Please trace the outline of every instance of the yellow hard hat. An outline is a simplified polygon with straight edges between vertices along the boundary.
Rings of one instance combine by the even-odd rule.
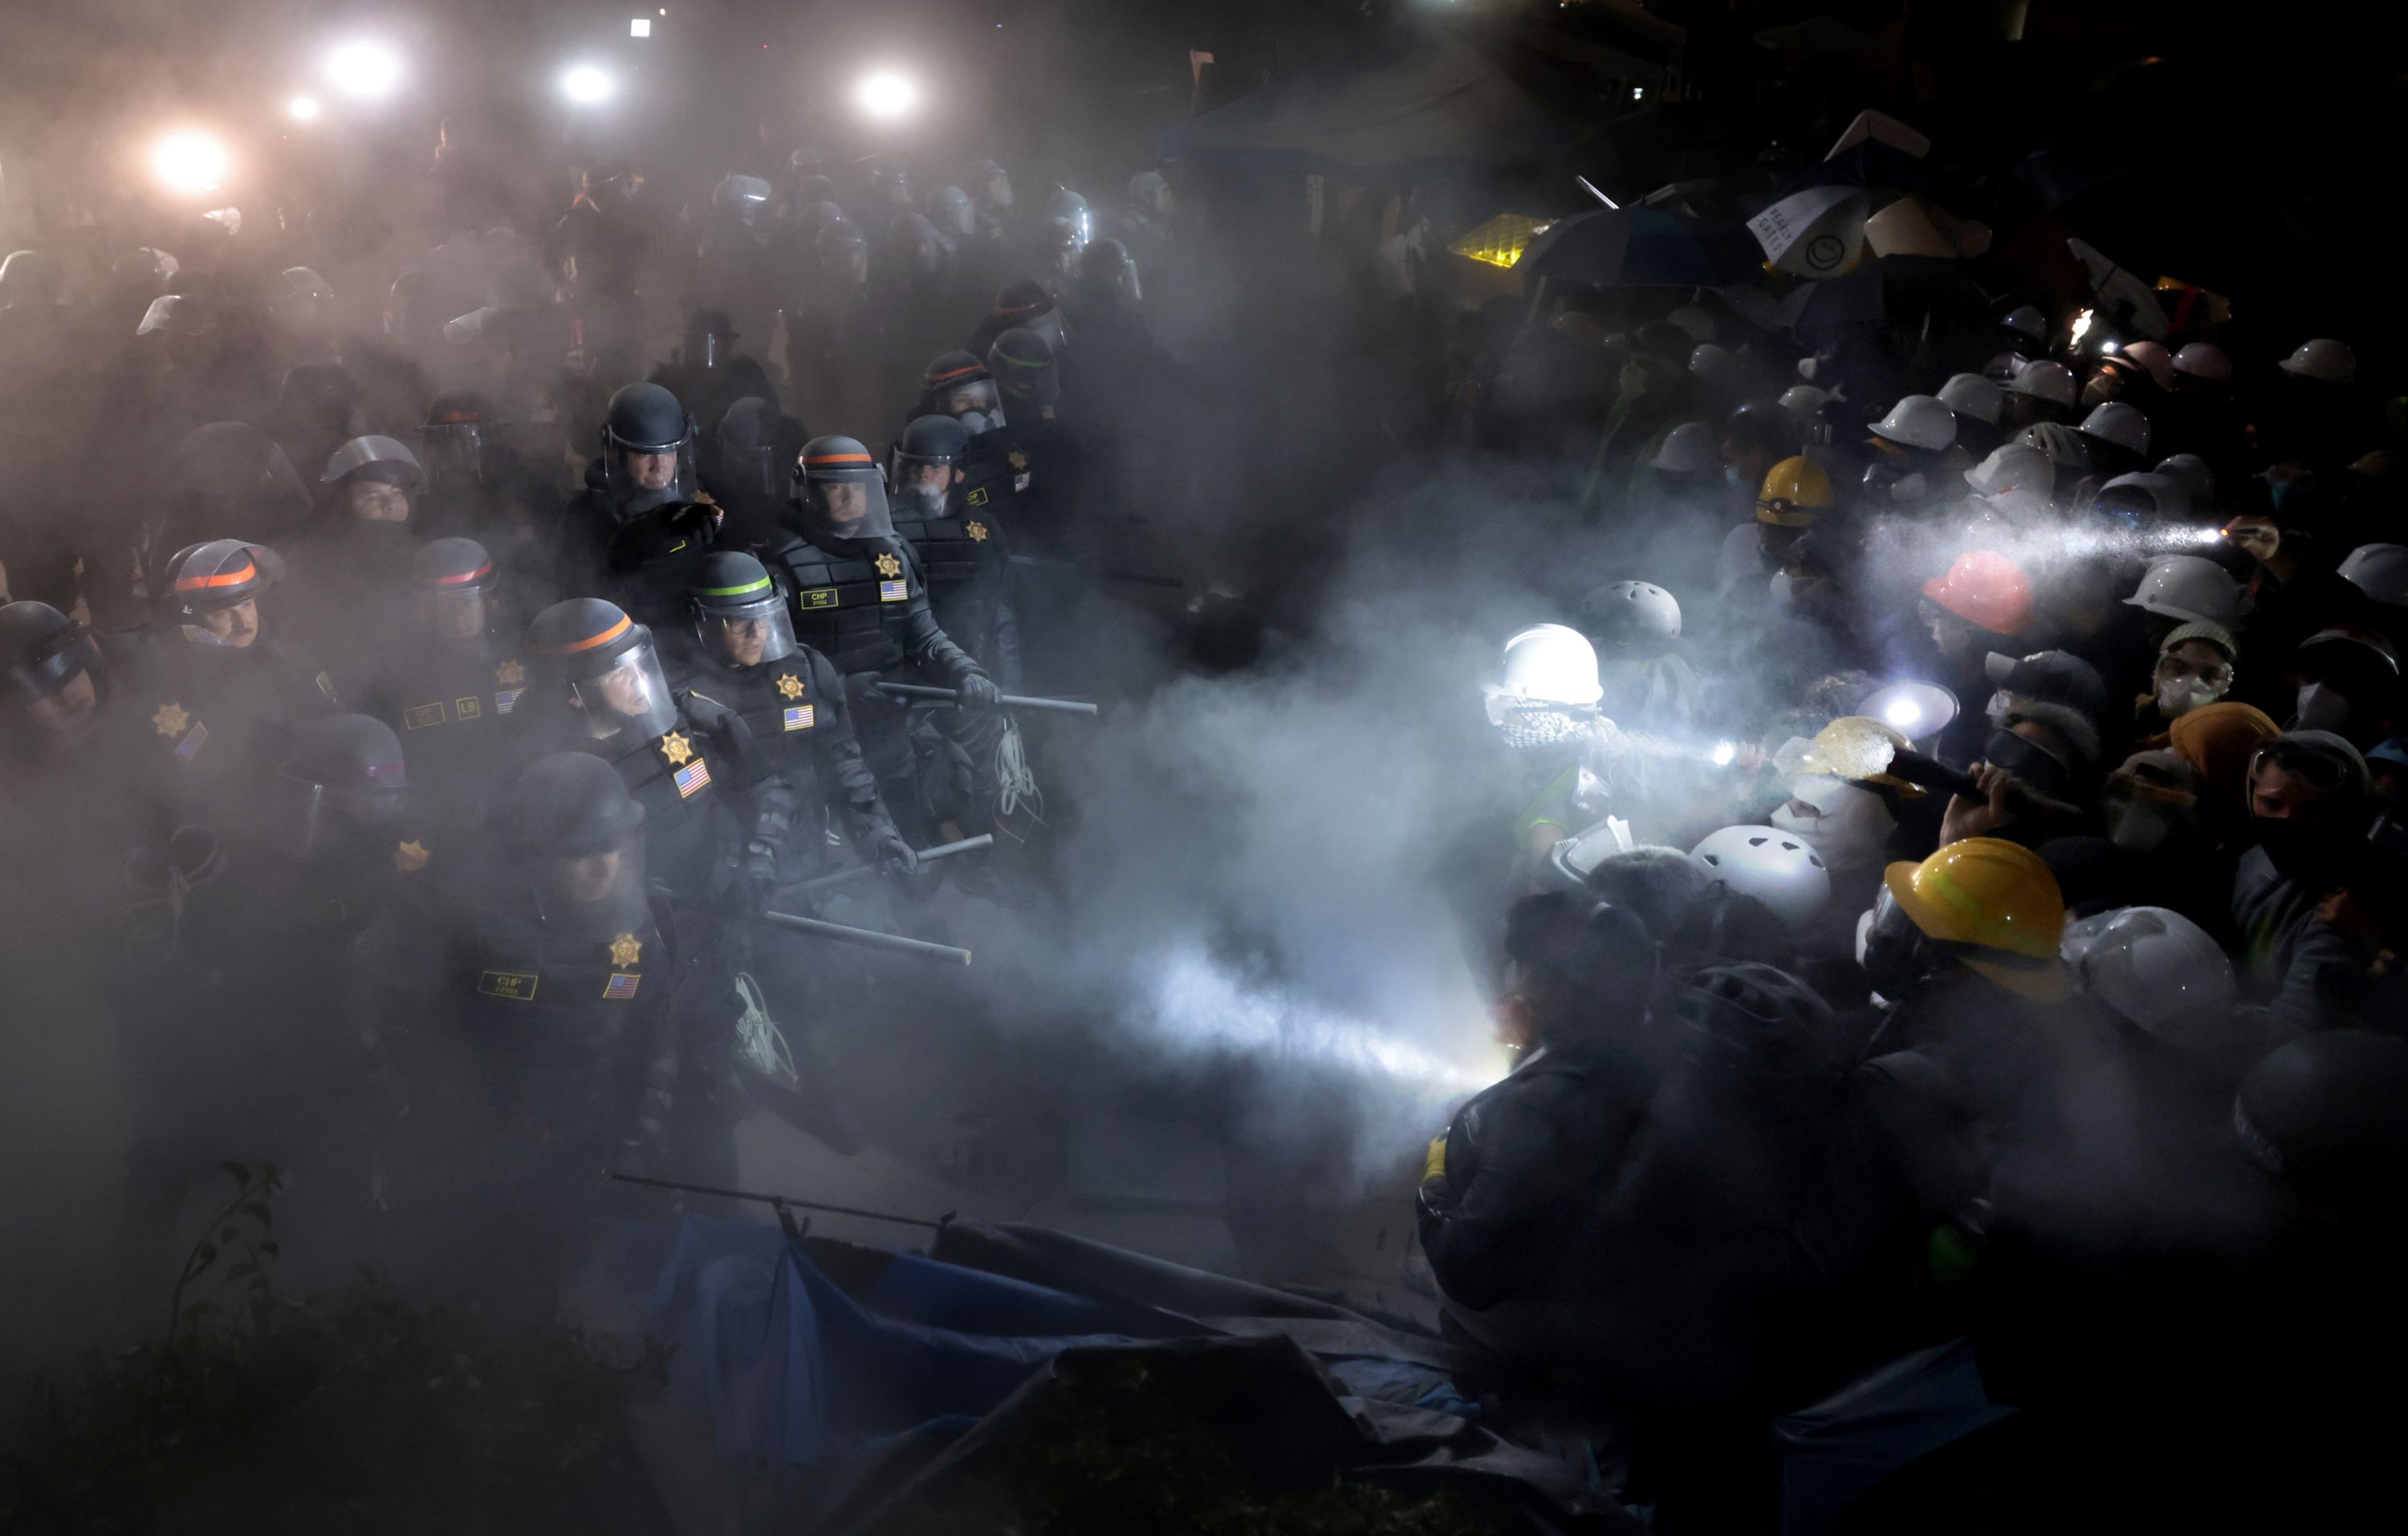
[[[1912,744],[1899,730],[1869,716],[1843,716],[1829,722],[1810,740],[1793,739],[1774,754],[1774,766],[1784,774],[1793,776],[1825,776],[1889,787],[1907,799],[1920,797],[1925,791],[1887,772],[1896,753],[1912,751]]]
[[[1837,506],[1836,493],[1827,472],[1805,456],[1793,456],[1773,466],[1762,482],[1755,511],[1759,522],[1783,526],[1801,527],[1813,525],[1821,512]]]
[[[2057,957],[2066,918],[2063,897],[2053,873],[2038,854],[2020,845],[1994,838],[1970,838],[1947,844],[1920,863],[1894,862],[1885,870],[1885,886],[1901,910],[1928,938],[1985,952],[1963,955],[1967,966],[2009,990],[2044,1001],[2063,999],[2069,983]]]

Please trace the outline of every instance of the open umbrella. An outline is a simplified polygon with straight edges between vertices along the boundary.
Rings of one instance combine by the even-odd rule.
[[[1910,196],[1897,200],[1869,218],[1865,224],[1865,240],[1873,256],[1912,255],[1956,259],[1984,255],[1992,245],[1992,230],[1983,223],[1960,218],[1927,199]]]
[[[1727,284],[1757,268],[1758,253],[1740,226],[1682,217],[1657,208],[1630,207],[1598,210],[1562,221],[1532,240],[1516,267],[1522,272],[1609,287],[1707,287]]]
[[[1813,187],[1780,199],[1750,219],[1745,226],[1760,246],[1764,260],[1794,275],[1813,279],[1828,278],[1852,266],[1861,255],[1870,198],[1861,189],[1841,186]]]

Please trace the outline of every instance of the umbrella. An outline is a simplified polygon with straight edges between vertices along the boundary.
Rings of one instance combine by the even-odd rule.
[[[1895,255],[1868,261],[1844,275],[1808,285],[1783,300],[1772,313],[1799,335],[1823,333],[1858,323],[1877,323],[1926,314],[1976,323],[1986,319],[1995,304],[1995,290],[1976,279],[1984,269],[1960,260],[1911,255]]]
[[[1844,186],[1812,187],[1781,199],[1748,220],[1746,227],[1761,247],[1765,259],[1780,269],[1803,277],[1820,279],[1846,270],[1860,257],[1870,200],[1861,190]]]
[[[1901,254],[1948,258],[1970,258],[1986,253],[1992,242],[1992,231],[1980,222],[1961,219],[1928,200],[1912,196],[1899,199],[1867,220],[1864,228],[1866,242],[1875,258]]]
[[[1730,282],[1757,267],[1755,251],[1738,226],[1684,218],[1656,208],[1631,207],[1588,212],[1558,223],[1530,243],[1517,266],[1520,271],[1608,287],[1712,287]]]
[[[1463,235],[1445,247],[1449,252],[1493,266],[1511,269],[1519,263],[1535,238],[1558,221],[1549,219],[1501,212]]]

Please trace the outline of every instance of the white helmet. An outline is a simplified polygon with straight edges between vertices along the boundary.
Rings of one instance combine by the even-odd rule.
[[[2140,339],[2125,343],[2117,350],[2118,354],[2144,369],[2160,388],[2170,388],[2174,375],[2173,358],[2162,344],[2153,340]]]
[[[2004,328],[2037,341],[2044,341],[2047,334],[2047,321],[2045,315],[2035,306],[2027,304],[2014,308],[2001,317],[2000,323]]]
[[[2212,505],[2216,497],[2214,472],[2204,459],[2196,454],[2185,452],[2171,455],[2159,462],[2155,472],[2174,481],[2181,486],[2195,506]]]
[[[2303,343],[2278,366],[2286,372],[2336,385],[2354,384],[2356,378],[2356,362],[2353,351],[2341,341],[2328,338],[2315,338]]]
[[[2179,521],[2187,517],[2192,510],[2189,497],[2180,483],[2170,477],[2149,472],[2137,472],[2114,477],[2100,486],[2095,499],[2103,498],[2108,491],[2131,490],[2148,501],[2156,517],[2169,521]]]
[[[1793,930],[1802,927],[1829,901],[1830,876],[1820,855],[1799,838],[1766,825],[1733,825],[1710,833],[1692,849],[1689,857],[1732,891],[1759,900]]]
[[[2189,1049],[2216,1048],[2229,1040],[2238,997],[2231,961],[2214,940],[2193,921],[2169,909],[2129,906],[2068,923],[2060,940],[2060,956],[2079,986],[2143,1031],[2172,1046]]]
[[[1630,643],[1648,645],[1677,639],[1682,632],[1682,611],[1676,597],[1664,588],[1643,581],[1628,580],[1611,582],[1592,592],[1583,605],[1598,638],[1611,646]]]
[[[1870,428],[1876,436],[1905,446],[1933,452],[1942,452],[1954,444],[1956,432],[1956,415],[1941,398],[1927,395],[1910,395],[1898,401],[1885,418]]]
[[[2229,357],[2219,347],[2204,342],[2192,342],[2182,347],[2173,356],[2173,368],[2176,373],[2216,382],[2228,382],[2231,377],[2231,365]]]
[[[1714,341],[1717,334],[1717,326],[1714,318],[1698,306],[1683,306],[1672,310],[1667,318],[1670,322],[1688,334],[1695,342],[1703,343]]]
[[[2002,386],[2004,392],[2030,396],[2068,408],[2077,404],[2079,389],[2073,374],[2066,365],[2050,359],[2037,359],[2025,362],[2017,367],[2012,379]]]
[[[2408,546],[2395,543],[2370,543],[2355,549],[2342,563],[2338,572],[2376,602],[2390,605],[2408,605]]]
[[[1648,467],[1671,473],[1698,473],[1717,463],[1718,446],[1712,429],[1702,422],[1686,422],[1674,426],[1663,438],[1656,453],[1647,463]]]
[[[1831,397],[1828,392],[1810,384],[1799,384],[1786,389],[1778,398],[1778,404],[1801,423],[1811,423]]]
[[[2238,618],[2243,596],[2230,575],[2215,563],[2199,555],[2172,554],[2159,557],[2147,567],[2133,595],[2123,600],[2125,604],[2186,623],[2208,623],[2229,628]]]
[[[1541,624],[1517,632],[1506,641],[1498,680],[1484,686],[1491,720],[1499,724],[1509,704],[1593,707],[1602,696],[1595,652],[1589,640],[1574,629],[1556,624]]]
[[[1996,383],[1977,373],[1959,373],[1949,379],[1939,390],[1937,397],[1959,417],[1970,417],[1993,425],[1998,423],[2003,409],[2002,394]]]
[[[2040,449],[2020,441],[2008,443],[1993,451],[1978,464],[1963,472],[1965,481],[1976,494],[1986,497],[1998,496],[2018,489],[2037,490],[2044,498],[2053,490],[2056,467],[2047,454]]]
[[[2150,429],[2146,415],[2136,408],[2120,400],[2100,404],[2079,424],[2079,430],[2088,436],[2121,447],[2137,455],[2145,456],[2149,448]]]
[[[1741,380],[1738,362],[1727,349],[1709,341],[1694,347],[1686,366],[1693,378],[1709,389],[1735,388]]]

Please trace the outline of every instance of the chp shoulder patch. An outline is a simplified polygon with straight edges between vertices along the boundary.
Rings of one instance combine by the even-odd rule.
[[[833,586],[802,590],[797,593],[798,607],[807,610],[833,609],[838,606],[838,590]]]

